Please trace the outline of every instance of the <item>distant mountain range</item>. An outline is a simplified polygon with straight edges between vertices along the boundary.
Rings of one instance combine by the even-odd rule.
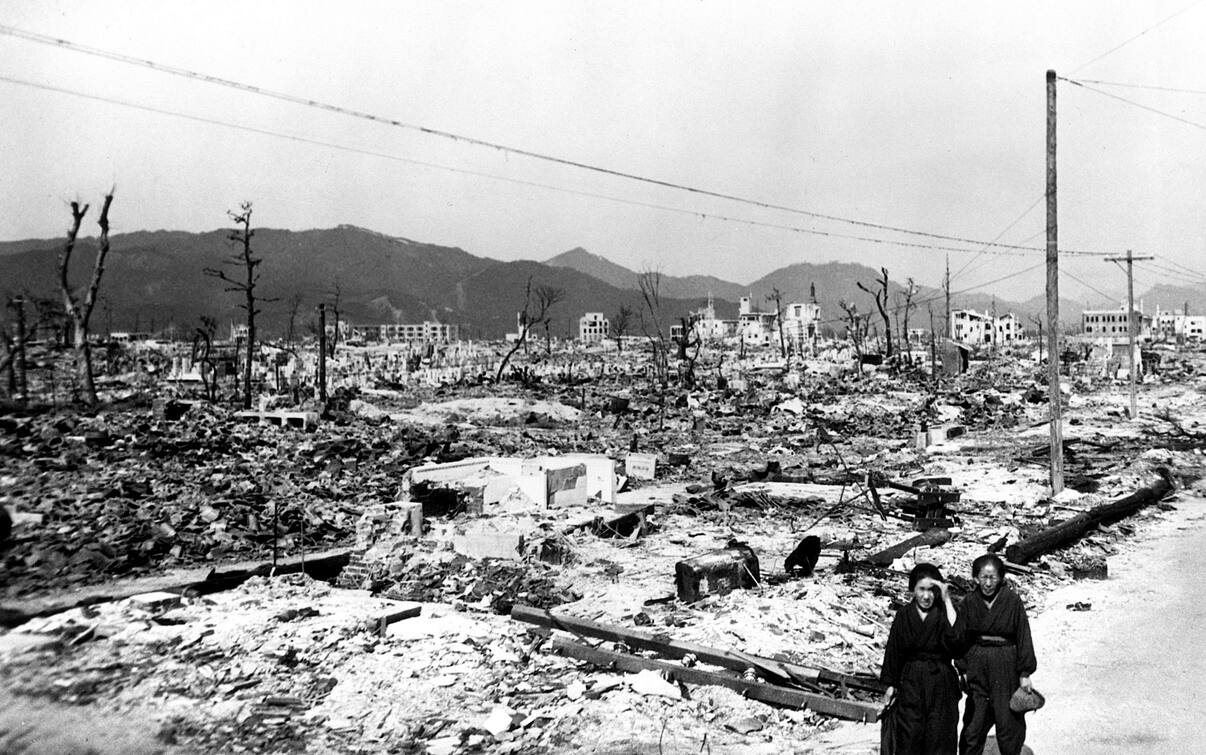
[[[525,260],[504,262],[470,254],[462,249],[419,242],[346,225],[330,229],[297,231],[257,228],[252,245],[261,259],[262,327],[269,336],[284,333],[296,300],[295,328],[304,333],[319,301],[333,302],[338,288],[342,318],[355,323],[438,321],[459,324],[464,336],[497,338],[515,329],[515,313],[522,308],[526,282],[563,289],[566,297],[553,308],[552,334],[562,336],[576,333],[577,319],[586,311],[601,311],[611,317],[623,304],[639,311],[638,273],[578,247],[543,262]],[[98,306],[93,316],[93,330],[160,330],[172,324],[178,331],[191,332],[203,314],[215,317],[222,326],[244,319],[235,294],[224,291],[221,281],[202,275],[202,268],[222,266],[233,252],[224,229],[207,232],[144,231],[113,236]],[[738,298],[749,295],[756,309],[772,310],[768,297],[777,287],[784,303],[806,301],[814,285],[824,318],[841,331],[841,301],[855,302],[862,312],[874,312],[873,298],[856,287],[859,280],[872,287],[878,272],[862,264],[834,263],[788,265],[746,286],[707,276],[662,276],[660,289],[667,321],[701,308],[711,295],[720,318],[736,318]],[[62,239],[0,242],[0,294],[58,299],[55,266]],[[1162,284],[1144,295],[1146,307],[1179,308],[1187,301],[1194,312],[1206,310],[1206,293]],[[912,317],[916,327],[928,327],[928,306],[940,323],[944,304],[941,290],[919,286]],[[70,275],[74,284],[85,280],[94,259],[96,239],[81,239]],[[1027,302],[996,301],[998,313],[1012,311],[1027,319],[1044,311],[1043,296]],[[953,295],[952,306],[992,310],[991,294]],[[1077,323],[1083,302],[1061,301],[1061,320]],[[894,298],[901,289],[900,281],[890,282]]]

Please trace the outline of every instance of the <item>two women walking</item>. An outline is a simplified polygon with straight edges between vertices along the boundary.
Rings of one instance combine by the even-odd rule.
[[[1006,581],[1003,561],[991,553],[976,559],[971,570],[978,587],[956,609],[938,568],[931,564],[918,564],[908,576],[913,599],[897,613],[888,638],[880,680],[888,685],[884,702],[892,708],[893,755],[981,755],[990,729],[995,726],[1001,755],[1020,755],[1025,737],[1024,713],[1015,712],[1009,704],[1016,690],[1032,691],[1029,675],[1035,670],[1036,662],[1025,607]],[[962,734],[958,734],[958,706],[961,686],[967,693]]]

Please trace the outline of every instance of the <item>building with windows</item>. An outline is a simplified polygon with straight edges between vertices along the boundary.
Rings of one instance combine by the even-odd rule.
[[[1153,323],[1153,337],[1166,340],[1171,339],[1199,341],[1206,339],[1206,315],[1190,315],[1173,311],[1162,312],[1157,311]]]
[[[412,343],[416,342],[437,343],[447,343],[459,340],[459,325],[425,321],[421,323],[398,323],[354,325],[350,327],[351,336],[369,343]]]
[[[1129,331],[1128,319],[1125,306],[1115,310],[1087,310],[1082,313],[1082,333],[1087,336],[1124,339],[1128,337]],[[1145,340],[1150,339],[1152,334],[1153,317],[1143,314],[1141,310],[1135,310],[1132,314],[1137,325],[1136,337]]]
[[[811,344],[819,334],[820,312],[820,305],[814,300],[806,303],[791,303],[785,306],[783,317],[784,338],[789,346],[795,353],[800,353],[804,350],[805,344]]]
[[[974,310],[951,310],[950,338],[957,342],[968,345],[1006,345],[1025,338],[1024,329],[1018,317],[1013,312],[994,318],[991,314],[978,312]]]
[[[743,343],[753,346],[765,346],[778,341],[778,337],[776,328],[778,317],[777,312],[767,312],[755,309],[749,296],[740,297],[737,331]]]
[[[601,312],[587,312],[579,320],[579,340],[584,343],[601,343],[610,336],[610,322]]]

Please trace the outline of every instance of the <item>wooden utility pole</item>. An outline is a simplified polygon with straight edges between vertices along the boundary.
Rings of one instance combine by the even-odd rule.
[[[320,403],[325,407],[327,400],[326,367],[327,342],[325,325],[326,323],[326,307],[325,303],[320,303],[318,307],[319,313],[319,350],[318,373],[318,392]]]
[[[945,305],[944,338],[949,338],[953,337],[951,322],[950,301],[950,281],[949,254],[946,254],[946,261],[944,283]]]
[[[1056,134],[1056,71],[1048,70],[1046,74],[1047,107],[1046,112],[1047,137],[1046,142],[1046,291],[1048,338],[1048,371],[1050,414],[1050,481],[1053,496],[1063,490],[1064,477],[1062,444],[1062,403],[1059,374],[1058,303],[1057,189]]]
[[[27,335],[24,308],[25,300],[22,295],[14,298],[12,303],[16,311],[17,322],[16,357],[15,364],[16,386],[19,402],[23,404],[28,401],[27,365],[25,344]]]
[[[1124,258],[1114,257],[1106,258],[1106,261],[1116,263],[1126,262],[1128,300],[1127,298],[1128,340],[1129,413],[1131,419],[1137,418],[1137,388],[1136,367],[1134,355],[1135,352],[1138,322],[1134,312],[1133,293],[1133,261],[1154,260],[1153,256],[1141,257],[1134,257],[1132,251],[1128,249]]]

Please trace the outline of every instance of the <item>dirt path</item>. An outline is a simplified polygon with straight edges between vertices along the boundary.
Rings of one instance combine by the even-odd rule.
[[[1051,594],[1047,608],[1033,626],[1040,667],[1033,681],[1048,698],[1048,706],[1031,718],[1028,742],[1038,755],[1061,753],[1187,753],[1201,750],[1202,732],[1199,722],[1206,692],[1206,580],[1202,578],[1201,558],[1206,537],[1206,499],[1182,498],[1167,519],[1143,532],[1135,546],[1109,560],[1110,580],[1072,584]],[[1072,611],[1067,606],[1078,602],[1091,604],[1090,611]]]
[[[1031,622],[1040,665],[1033,682],[1049,701],[1043,711],[1030,715],[1027,742],[1036,755],[1135,753],[1188,753],[1201,751],[1202,729],[1197,723],[1206,695],[1206,582],[1201,573],[1203,546],[1206,541],[1206,499],[1181,497],[1163,521],[1144,527],[1119,555],[1108,557],[1110,579],[1075,583],[1052,592],[1046,600],[1045,609]],[[810,742],[807,752],[864,754],[878,752],[878,728],[846,723]],[[1075,611],[1066,607],[1075,603],[1089,604],[1089,610]]]

